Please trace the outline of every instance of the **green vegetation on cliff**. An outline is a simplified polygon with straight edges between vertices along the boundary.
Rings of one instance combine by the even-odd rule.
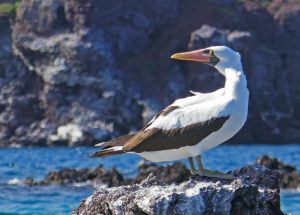
[[[9,2],[4,3],[0,3],[0,13],[14,13],[16,11],[20,4],[20,1],[15,1],[15,3],[7,3]]]

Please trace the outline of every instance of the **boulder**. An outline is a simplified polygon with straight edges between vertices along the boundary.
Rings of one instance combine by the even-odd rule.
[[[123,186],[97,190],[94,194],[82,202],[78,208],[72,214],[120,214],[133,214],[137,215],[142,214],[183,214],[187,215],[191,214],[265,214],[283,214],[280,208],[279,185],[279,174],[259,165],[252,165],[234,171],[234,175],[238,178],[234,180],[222,180],[197,176],[193,176],[188,180],[181,183],[170,182],[166,183],[157,178],[154,174],[150,174],[147,178],[140,183],[127,186]]]
[[[296,189],[300,187],[300,174],[297,170],[296,167],[289,164],[287,164],[281,161],[276,158],[273,158],[267,155],[263,155],[263,156],[257,158],[256,160],[256,164],[262,165],[269,169],[277,172],[280,173],[280,178],[279,183],[280,181],[280,187],[284,189]]]
[[[180,163],[176,163],[171,165],[165,166],[160,166],[153,164],[143,164],[139,166],[137,175],[134,177],[126,178],[114,168],[110,170],[106,169],[101,165],[96,168],[86,168],[78,169],[64,168],[58,171],[49,171],[45,177],[41,180],[37,181],[30,177],[29,177],[19,183],[29,186],[33,186],[62,185],[73,185],[79,183],[90,185],[97,187],[112,187],[131,184],[139,183],[143,180],[147,178],[150,173],[155,174],[157,178],[163,182],[173,182],[180,183],[188,179],[190,175],[189,171],[184,164]]]
[[[72,169],[66,168],[59,171],[51,171],[40,181],[35,181],[34,179],[30,178],[25,179],[23,183],[28,186],[62,185],[75,184],[81,183],[91,185],[97,186],[106,187],[118,186],[124,184],[124,180],[122,175],[115,169],[107,170],[101,166],[93,169],[85,168],[76,170],[77,169]]]
[[[175,163],[171,165],[163,166],[159,166],[152,163],[149,164],[145,163],[141,165],[140,165],[138,169],[138,173],[136,177],[134,177],[131,183],[131,184],[135,183],[139,183],[148,177],[149,174],[152,174],[156,176],[161,182],[168,183],[172,182],[176,183],[180,183],[186,180],[190,177],[190,170],[188,170],[186,166],[182,163]]]

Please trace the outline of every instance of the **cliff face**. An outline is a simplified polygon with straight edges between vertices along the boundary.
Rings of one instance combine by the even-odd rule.
[[[241,215],[246,214],[257,214],[264,215],[283,214],[280,208],[278,180],[280,173],[273,172],[261,166],[249,166],[235,171],[235,175],[239,177],[232,181],[220,180],[196,176],[179,184],[166,184],[161,182],[161,180],[151,174],[139,184],[103,189],[97,191],[80,205],[73,213],[82,215],[89,214],[133,214],[137,215],[148,214],[184,214],[188,215],[205,214],[218,214],[222,215],[237,214]]]
[[[192,63],[170,61],[169,56],[175,52],[215,45],[225,44],[240,52],[243,58],[244,69],[247,76],[251,95],[249,119],[245,127],[231,142],[291,142],[300,140],[300,116],[296,111],[300,105],[298,63],[300,59],[299,27],[300,21],[300,3],[296,0],[283,1],[277,0],[260,2],[249,0],[239,1],[231,0],[197,1],[189,0],[185,1],[173,0],[138,1],[74,0],[27,0],[21,2],[16,14],[1,14],[0,19],[0,145],[19,144],[23,145],[36,144],[44,145],[69,144],[90,144],[138,129],[157,111],[177,98],[188,95],[188,90],[211,91],[221,87],[225,81],[221,75],[206,66]]]

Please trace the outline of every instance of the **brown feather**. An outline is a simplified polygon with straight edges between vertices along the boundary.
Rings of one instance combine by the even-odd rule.
[[[122,154],[126,152],[123,150],[115,150],[111,148],[109,149],[98,151],[90,155],[90,157],[95,157],[93,158],[99,157],[103,157],[108,156]]]
[[[120,149],[121,150],[116,150],[111,147],[120,146],[122,146],[126,144],[131,138],[135,136],[135,134],[129,134],[111,140],[103,143],[99,146],[104,147],[99,151],[95,152],[95,153],[89,156],[94,157],[101,157],[113,155],[121,154],[125,152],[124,150]]]
[[[127,152],[137,152],[137,153],[153,151],[159,151],[173,149],[177,149],[186,146],[192,146],[197,144],[209,135],[214,132],[220,129],[229,118],[229,116],[225,117],[221,117],[212,119],[204,122],[192,124],[185,127],[172,129],[168,130],[164,130],[157,128],[153,128],[145,130],[140,131],[123,146],[123,150]]]
[[[126,144],[130,139],[136,135],[135,132],[134,134],[130,134],[119,137],[103,143],[103,144],[99,145],[104,148],[101,149],[107,149],[111,147],[118,146],[122,146]]]

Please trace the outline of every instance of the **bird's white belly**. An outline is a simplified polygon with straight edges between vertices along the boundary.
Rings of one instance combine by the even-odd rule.
[[[146,152],[138,153],[138,154],[147,160],[154,162],[159,162],[170,161],[179,160],[187,157],[191,157],[190,153],[184,148],[186,147],[182,147],[178,149],[174,149],[159,151]]]
[[[212,133],[197,144],[193,146],[187,146],[176,149],[166,150],[161,151],[143,152],[138,154],[148,160],[155,162],[172,161],[181,159],[189,157],[194,157],[203,153],[217,146],[226,141],[232,137],[241,129],[245,122],[247,117],[247,106],[240,108],[236,108],[236,111],[233,111],[229,118],[221,128],[217,131]]]
[[[189,147],[189,146],[186,147],[189,152],[195,156],[203,153],[223,143],[228,140],[236,134],[243,126],[246,120],[247,116],[247,111],[236,111],[231,115],[227,122],[225,122],[225,123],[221,129],[211,134],[196,145],[194,146]],[[197,150],[198,154],[195,153]]]

